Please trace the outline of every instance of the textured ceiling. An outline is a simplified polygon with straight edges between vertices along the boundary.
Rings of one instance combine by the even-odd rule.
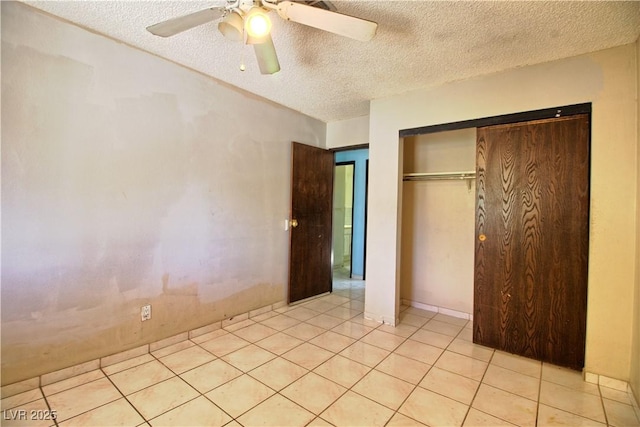
[[[226,39],[219,33],[215,21],[166,39],[150,35],[144,27],[160,21],[225,3],[220,0],[207,1],[24,1],[29,4],[82,26],[184,65],[220,80],[326,122],[366,115],[369,111],[369,100],[516,67],[549,61],[634,42],[640,36],[640,1],[621,2],[597,1],[550,2],[534,1],[483,2],[371,1],[333,1],[339,12],[375,21],[379,24],[377,35],[369,42],[360,42],[283,20],[271,12],[273,24],[272,34],[282,70],[274,75],[260,75],[252,48]],[[244,55],[247,71],[238,69]]]

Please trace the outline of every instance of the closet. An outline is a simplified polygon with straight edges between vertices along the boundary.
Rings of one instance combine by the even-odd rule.
[[[424,308],[453,310],[461,315],[471,314],[473,307],[473,296],[475,189],[475,166],[476,128],[458,130],[416,135],[404,138],[403,151],[401,278],[401,299],[406,304]]]
[[[583,368],[585,352],[589,235],[590,141],[590,103],[567,106],[400,131],[403,144],[402,218],[401,243],[401,299],[403,303],[430,309],[438,308],[473,314],[473,342],[490,347],[578,370]]]

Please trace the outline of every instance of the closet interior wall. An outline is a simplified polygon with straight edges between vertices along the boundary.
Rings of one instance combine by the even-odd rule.
[[[475,205],[475,180],[448,179],[444,180],[427,180],[403,181],[402,187],[401,274],[401,300],[410,305],[427,305],[469,314],[473,311]],[[475,171],[476,128],[465,129],[406,137],[403,142],[403,174],[464,172]]]

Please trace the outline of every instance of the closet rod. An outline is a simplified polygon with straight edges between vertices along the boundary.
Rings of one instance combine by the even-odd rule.
[[[434,173],[409,173],[403,175],[403,181],[413,181],[436,180],[468,180],[475,179],[476,175],[476,171],[469,171],[465,172],[456,172]]]

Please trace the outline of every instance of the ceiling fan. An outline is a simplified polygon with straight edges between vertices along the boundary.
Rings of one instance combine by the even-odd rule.
[[[274,10],[281,18],[357,40],[370,41],[377,31],[377,23],[336,12],[332,4],[325,1],[313,1],[309,2],[266,0],[227,0],[224,5],[206,9],[155,24],[145,28],[152,34],[163,37],[169,37],[198,26],[221,18],[217,28],[227,38],[253,45],[261,74],[273,74],[279,71],[280,67],[270,31],[271,23],[267,14]]]

